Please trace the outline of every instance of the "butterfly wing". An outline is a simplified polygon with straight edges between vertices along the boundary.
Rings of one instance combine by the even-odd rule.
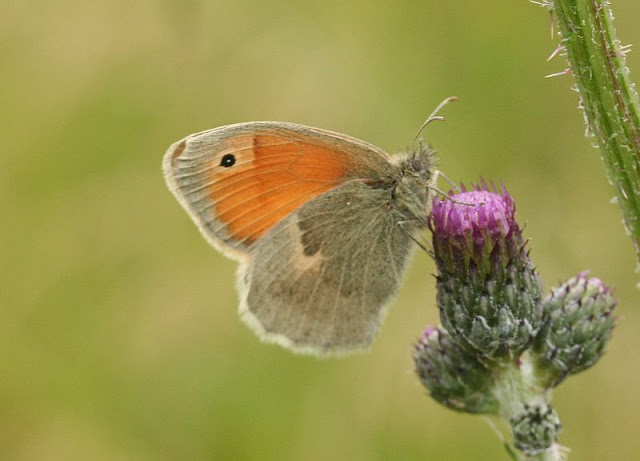
[[[337,187],[304,205],[281,222],[251,249],[251,261],[240,266],[238,279],[241,296],[240,315],[265,341],[278,343],[297,352],[325,355],[345,353],[365,349],[370,345],[384,317],[387,305],[395,293],[405,271],[414,242],[400,227],[397,219],[385,206],[391,198],[392,191],[387,188],[373,188],[363,182],[353,181]]]
[[[272,228],[304,203],[351,179],[387,177],[393,173],[393,167],[387,154],[368,143],[343,135],[301,125],[279,122],[251,122],[226,126],[191,135],[172,145],[165,155],[163,167],[167,185],[210,243],[226,254],[241,260],[245,258],[249,249]]]

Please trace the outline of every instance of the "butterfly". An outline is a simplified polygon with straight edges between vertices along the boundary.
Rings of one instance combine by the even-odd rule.
[[[419,235],[427,226],[437,173],[434,152],[421,142],[407,154],[391,157],[376,146],[342,134],[292,123],[278,122],[247,122],[220,127],[190,135],[170,146],[164,157],[163,168],[168,187],[195,223],[207,241],[224,254],[238,261],[237,286],[240,298],[239,315],[264,341],[279,344],[296,352],[324,356],[364,350],[370,346],[405,272]]]

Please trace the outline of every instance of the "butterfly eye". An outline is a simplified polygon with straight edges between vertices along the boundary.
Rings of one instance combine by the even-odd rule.
[[[226,167],[230,167],[234,165],[236,160],[233,154],[225,154],[222,158],[220,164],[220,166]]]

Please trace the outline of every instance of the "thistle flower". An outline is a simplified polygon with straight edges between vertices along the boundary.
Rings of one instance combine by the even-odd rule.
[[[541,318],[540,300],[542,290],[541,283],[526,250],[521,230],[515,219],[515,203],[504,187],[501,192],[491,190],[484,184],[471,191],[465,191],[449,199],[441,199],[434,202],[430,224],[433,235],[434,255],[438,271],[437,282],[438,297],[437,301],[444,328],[458,337],[465,348],[481,354],[484,360],[507,362],[514,360],[531,344],[540,326]]]
[[[617,302],[611,292],[598,278],[588,278],[587,273],[583,272],[555,289],[551,293],[542,303],[544,314],[544,326],[540,332],[533,350],[537,367],[540,372],[542,385],[549,387],[555,387],[569,375],[577,373],[593,366],[602,355],[614,325],[613,311]]]
[[[513,446],[529,459],[561,460],[563,450],[556,441],[561,427],[559,417],[550,403],[551,389],[568,376],[589,368],[601,357],[613,327],[613,312],[616,302],[610,290],[599,280],[582,273],[555,289],[542,301],[542,284],[526,249],[521,229],[515,219],[515,203],[504,187],[499,191],[483,183],[472,190],[435,201],[429,223],[433,236],[433,254],[437,269],[437,299],[442,327],[428,327],[418,341],[413,356],[418,376],[435,400],[457,411],[497,414],[509,422],[513,436]]]

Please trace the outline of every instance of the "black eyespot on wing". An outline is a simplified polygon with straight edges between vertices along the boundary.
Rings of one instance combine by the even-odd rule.
[[[228,153],[223,156],[220,162],[220,166],[226,167],[230,167],[234,165],[236,161],[235,156],[232,154]]]

